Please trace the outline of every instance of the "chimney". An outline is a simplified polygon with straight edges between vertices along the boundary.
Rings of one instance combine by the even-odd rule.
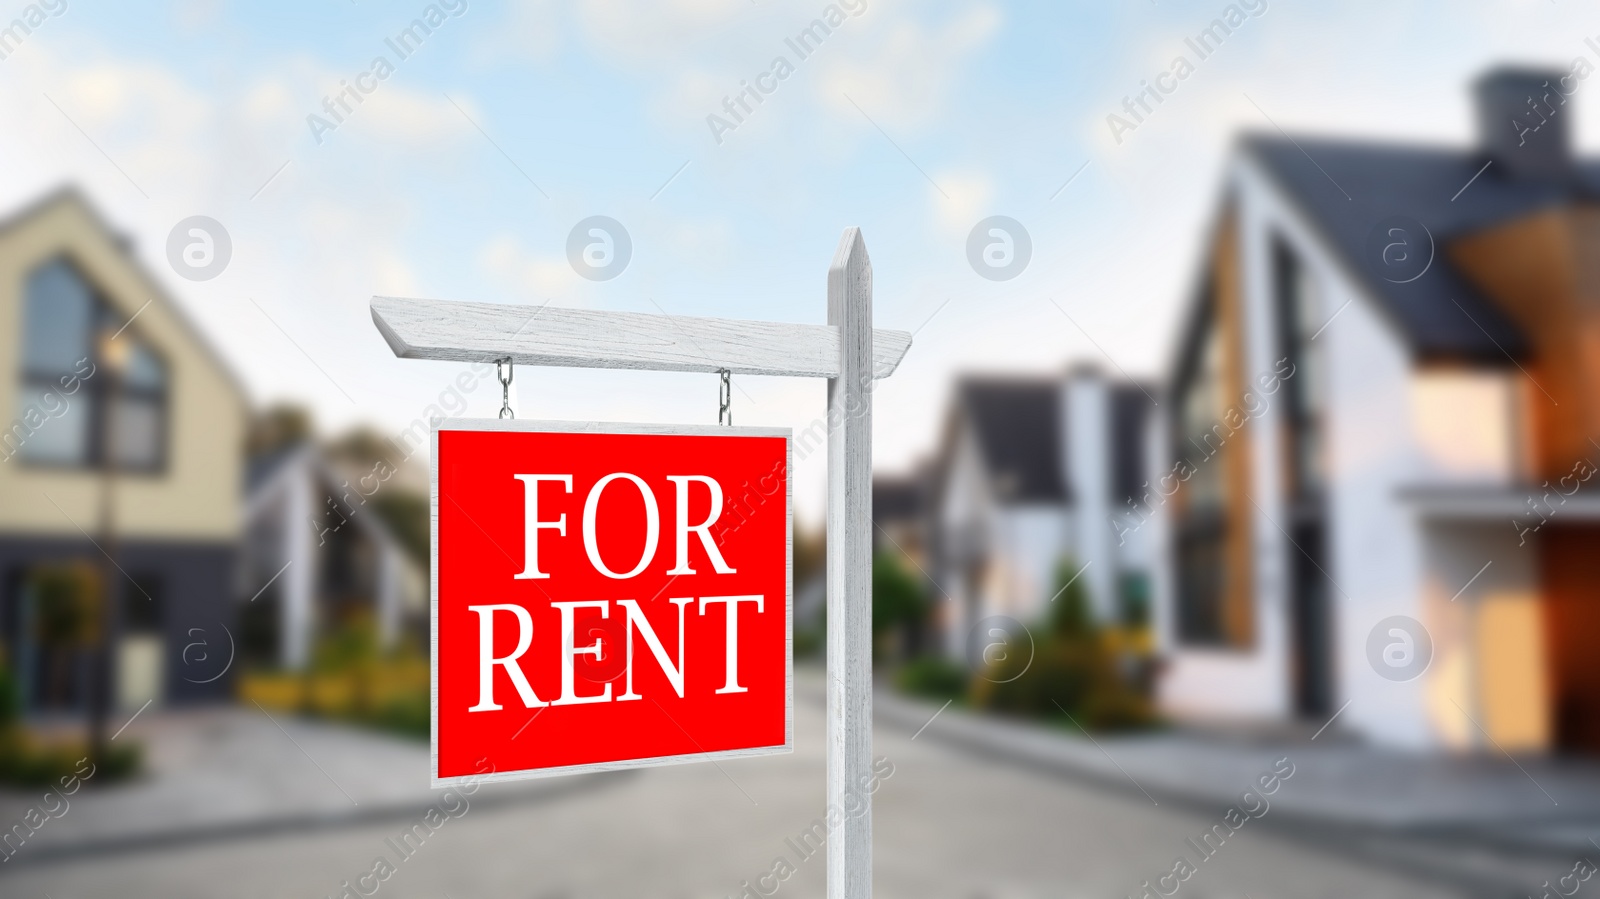
[[[1567,92],[1561,80],[1570,74],[1560,70],[1500,67],[1486,73],[1474,84],[1481,146],[1487,157],[1497,163],[1501,176],[1514,180],[1558,182],[1566,180],[1571,175],[1570,125],[1576,114],[1570,94],[1576,92],[1577,84],[1573,80]]]

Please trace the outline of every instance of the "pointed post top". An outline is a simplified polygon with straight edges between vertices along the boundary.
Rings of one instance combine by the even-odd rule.
[[[860,227],[852,226],[845,229],[842,235],[829,272],[843,270],[854,263],[865,267],[870,273],[871,266]]]

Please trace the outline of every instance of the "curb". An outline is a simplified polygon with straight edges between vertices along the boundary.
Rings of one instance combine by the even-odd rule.
[[[381,806],[359,807],[347,813],[292,813],[263,818],[195,824],[161,830],[89,838],[40,847],[32,852],[24,845],[12,856],[0,861],[0,873],[20,867],[68,861],[88,856],[102,858],[153,849],[185,848],[290,832],[334,830],[396,820],[420,818],[437,800],[424,800],[389,803]],[[468,807],[499,808],[547,802],[617,784],[636,775],[639,771],[617,771],[582,775],[474,798]]]

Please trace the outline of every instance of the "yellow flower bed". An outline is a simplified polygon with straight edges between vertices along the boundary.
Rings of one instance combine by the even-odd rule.
[[[426,660],[405,659],[375,663],[340,672],[257,672],[244,674],[238,680],[238,695],[242,701],[259,703],[265,709],[289,712],[308,711],[333,717],[343,717],[365,709],[380,709],[396,701],[425,696],[429,688],[429,672]]]

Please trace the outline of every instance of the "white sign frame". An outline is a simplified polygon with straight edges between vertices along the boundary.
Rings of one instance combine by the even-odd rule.
[[[430,564],[429,581],[430,715],[430,786],[437,789],[472,783],[496,783],[580,774],[787,754],[794,750],[793,588],[793,432],[792,428],[539,420],[447,418],[430,421]],[[438,524],[439,520],[438,437],[440,431],[550,433],[574,433],[735,437],[782,437],[785,442],[785,537],[786,549],[785,600],[785,736],[783,745],[653,757],[484,774],[438,777],[438,619],[439,607]]]

